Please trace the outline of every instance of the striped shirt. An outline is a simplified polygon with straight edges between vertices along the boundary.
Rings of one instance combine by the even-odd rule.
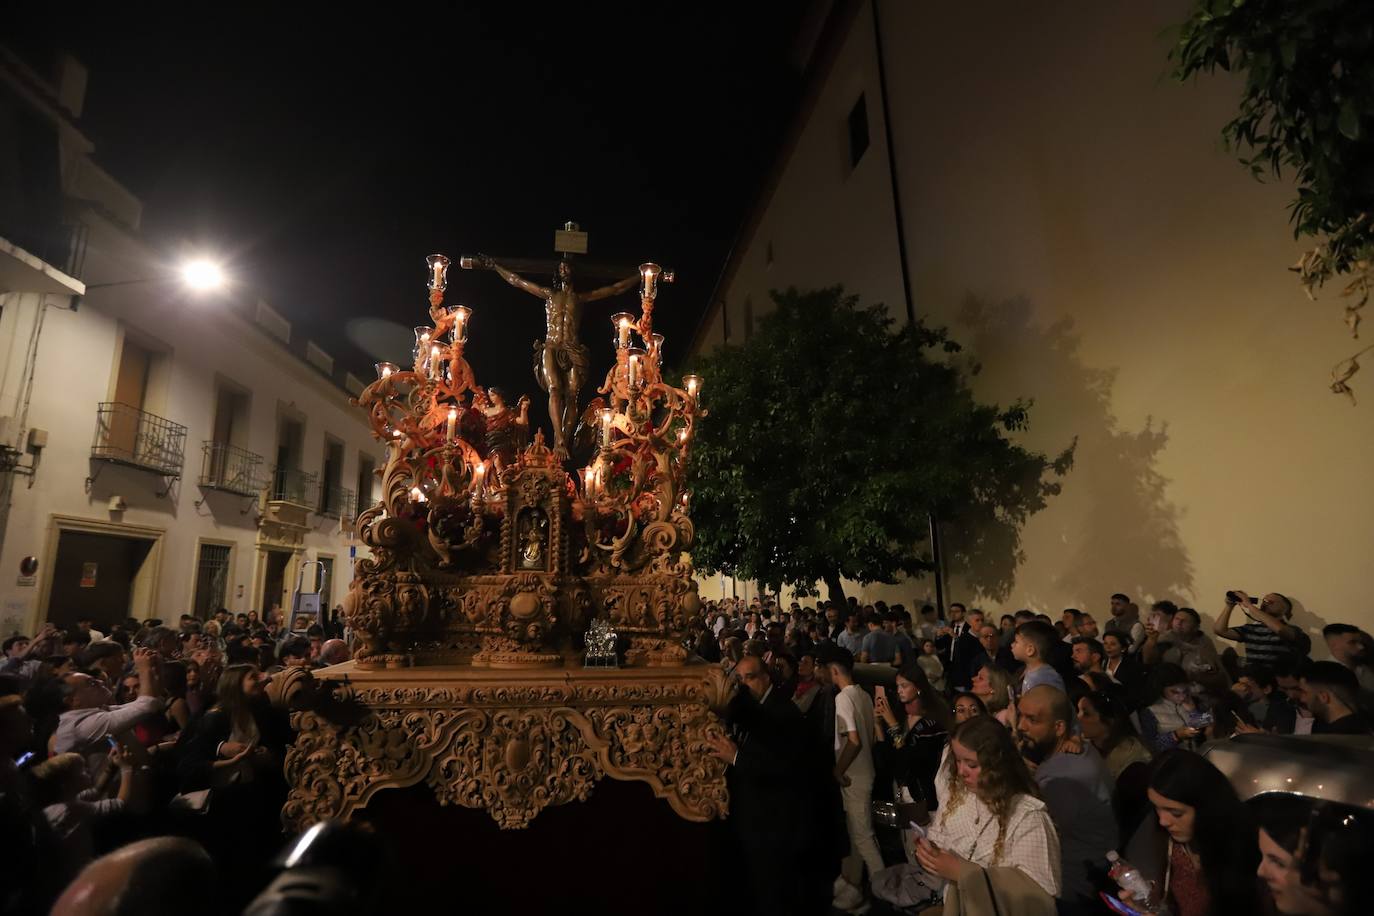
[[[1273,667],[1278,660],[1289,657],[1293,652],[1293,644],[1285,639],[1269,627],[1260,623],[1251,622],[1234,628],[1239,637],[1239,641],[1245,648],[1245,658],[1248,663]]]

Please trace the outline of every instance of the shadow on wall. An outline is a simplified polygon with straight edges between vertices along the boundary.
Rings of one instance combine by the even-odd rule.
[[[1178,531],[1179,510],[1166,498],[1167,481],[1154,467],[1168,440],[1167,424],[1149,417],[1139,431],[1122,429],[1113,412],[1111,396],[1117,370],[1086,367],[1079,354],[1080,338],[1069,318],[1045,326],[1034,321],[1031,303],[1022,297],[994,305],[971,297],[961,307],[953,332],[975,366],[978,395],[1005,403],[1017,397],[1034,398],[1027,445],[1052,452],[1076,436],[1077,444],[1073,468],[1064,478],[1062,492],[1020,532],[1024,559],[1009,594],[994,594],[979,583],[995,582],[1015,547],[1009,543],[1000,550],[977,550],[985,558],[949,572],[955,587],[970,594],[1051,612],[1070,605],[1103,613],[1113,592],[1190,603],[1194,571]],[[953,522],[945,533],[952,556],[979,533],[962,533]]]

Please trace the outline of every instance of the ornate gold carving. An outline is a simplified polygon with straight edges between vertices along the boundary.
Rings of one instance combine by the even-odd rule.
[[[365,707],[364,716],[354,724],[333,724],[317,711],[299,711],[291,717],[299,736],[287,753],[286,772],[291,791],[282,816],[288,827],[300,828],[323,818],[349,819],[379,790],[427,783],[441,803],[486,809],[502,828],[524,828],[544,807],[585,799],[602,776],[645,782],[682,817],[699,821],[724,816],[729,808],[722,763],[710,756],[705,737],[721,727],[709,709],[724,683],[717,668],[702,666],[647,683],[601,680],[590,674],[571,675],[562,683],[504,684],[475,680],[475,672],[440,685],[399,683],[388,675],[360,673],[338,686],[337,699]]]

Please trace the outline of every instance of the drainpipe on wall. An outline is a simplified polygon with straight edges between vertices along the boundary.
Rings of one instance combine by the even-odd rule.
[[[916,321],[908,258],[908,252],[900,193],[894,135],[890,111],[880,18],[879,0],[872,0],[875,51],[879,82],[880,105],[883,118],[891,197],[894,215],[895,230],[906,313],[909,325]],[[938,516],[930,509],[928,516],[935,584],[937,614],[944,619],[944,576]]]

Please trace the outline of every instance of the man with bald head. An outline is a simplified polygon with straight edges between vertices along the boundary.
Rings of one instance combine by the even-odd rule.
[[[202,847],[188,839],[165,837],[135,842],[97,859],[86,866],[66,889],[52,909],[52,916],[170,916],[191,911],[214,912],[205,906],[207,890],[214,887],[216,879],[213,862]]]
[[[1116,847],[1118,830],[1112,806],[1113,783],[1105,764],[1091,744],[1074,738],[1072,703],[1064,691],[1050,686],[1037,686],[1026,692],[1018,703],[1018,737],[1060,839],[1062,868],[1061,912],[1087,911],[1095,892],[1090,870],[1104,865],[1106,853]]]
[[[351,658],[351,652],[346,642],[341,639],[329,639],[321,645],[318,661],[319,666],[324,667],[340,664],[347,661]]]

